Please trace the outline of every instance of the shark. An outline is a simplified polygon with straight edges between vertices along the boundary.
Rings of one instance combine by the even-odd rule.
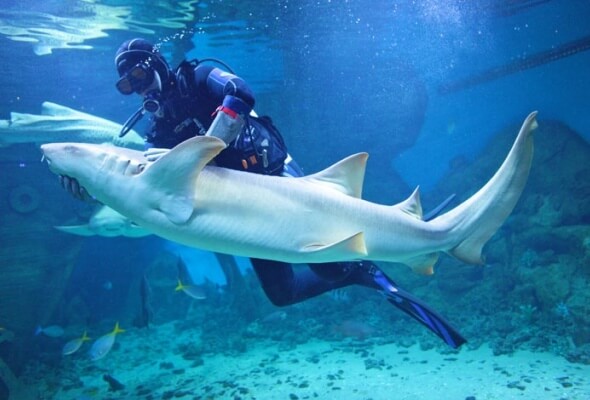
[[[138,238],[150,235],[152,233],[140,227],[127,218],[108,206],[102,205],[97,208],[90,217],[88,223],[80,225],[59,226],[55,226],[56,229],[66,233],[82,236],[88,236],[117,237],[122,236],[132,238]]]
[[[534,144],[532,131],[537,127],[536,112],[532,112],[524,121],[506,158],[487,183],[464,201],[447,212],[427,221],[423,219],[419,188],[405,200],[395,205],[378,204],[362,199],[361,195],[368,153],[354,154],[315,174],[294,178],[261,175],[217,167],[209,164],[227,145],[213,136],[197,136],[181,143],[154,161],[148,161],[142,152],[114,147],[80,143],[55,143],[42,145],[41,149],[50,170],[55,173],[74,177],[94,197],[151,232],[171,241],[213,252],[296,263],[319,263],[362,259],[407,264],[418,273],[431,274],[440,254],[446,253],[466,263],[483,265],[482,248],[512,212],[525,186],[532,163]]]
[[[71,108],[51,102],[45,101],[42,104],[41,115],[11,112],[9,120],[0,120],[0,146],[21,143],[34,143],[39,144],[63,141],[95,143],[108,143],[116,146],[140,150],[145,147],[145,140],[135,131],[130,131],[122,138],[118,137],[123,125],[93,115],[75,110]]]

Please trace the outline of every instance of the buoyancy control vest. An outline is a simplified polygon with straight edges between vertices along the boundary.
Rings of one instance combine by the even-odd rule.
[[[232,143],[216,157],[215,161],[218,166],[233,169],[268,175],[281,175],[288,155],[286,145],[280,132],[273,123],[270,117],[248,115],[245,119],[245,125],[242,131]],[[181,97],[194,104],[198,108],[199,95],[194,76],[194,69],[201,63],[205,61],[214,61],[220,63],[233,73],[232,69],[216,59],[207,59],[199,61],[195,60],[181,62],[176,71],[176,80]],[[197,118],[191,118],[189,122],[196,125],[191,129],[199,135],[204,134],[204,124],[200,123]],[[178,131],[179,127],[174,128]]]

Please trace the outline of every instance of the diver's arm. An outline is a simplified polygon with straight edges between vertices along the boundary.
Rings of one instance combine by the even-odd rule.
[[[227,144],[233,142],[242,130],[244,125],[246,116],[251,112],[255,102],[252,92],[244,80],[232,74],[223,71],[217,68],[196,67],[195,72],[195,80],[198,89],[205,90],[209,99],[218,106],[214,113],[215,119],[206,134],[208,136],[214,136],[221,139]]]
[[[211,100],[220,105],[227,96],[232,96],[237,98],[246,104],[251,110],[255,104],[255,100],[254,95],[248,84],[242,78],[217,68],[202,65],[195,68],[195,83],[198,91],[206,93],[207,97]]]

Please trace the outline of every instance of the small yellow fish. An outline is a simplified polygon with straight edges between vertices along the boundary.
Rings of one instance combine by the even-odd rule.
[[[79,350],[82,345],[85,341],[89,341],[91,338],[87,336],[87,332],[85,330],[82,336],[83,337],[76,338],[69,341],[65,344],[62,350],[62,355],[70,355],[74,353]]]
[[[200,300],[206,299],[206,296],[203,289],[197,286],[193,285],[185,285],[180,281],[182,280],[178,279],[178,284],[175,289],[175,291],[182,291],[188,295],[189,296],[195,299]]]
[[[120,328],[118,322],[117,322],[112,332],[109,333],[102,336],[94,342],[89,352],[90,357],[92,361],[98,360],[106,356],[111,349],[115,342],[115,338],[118,333],[126,332],[125,330]]]

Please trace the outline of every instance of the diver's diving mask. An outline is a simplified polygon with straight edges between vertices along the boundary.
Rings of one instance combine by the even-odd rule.
[[[129,95],[133,93],[139,93],[143,92],[151,85],[154,80],[155,73],[148,63],[144,62],[140,62],[134,66],[119,79],[116,83],[116,87],[119,92],[125,95]]]

